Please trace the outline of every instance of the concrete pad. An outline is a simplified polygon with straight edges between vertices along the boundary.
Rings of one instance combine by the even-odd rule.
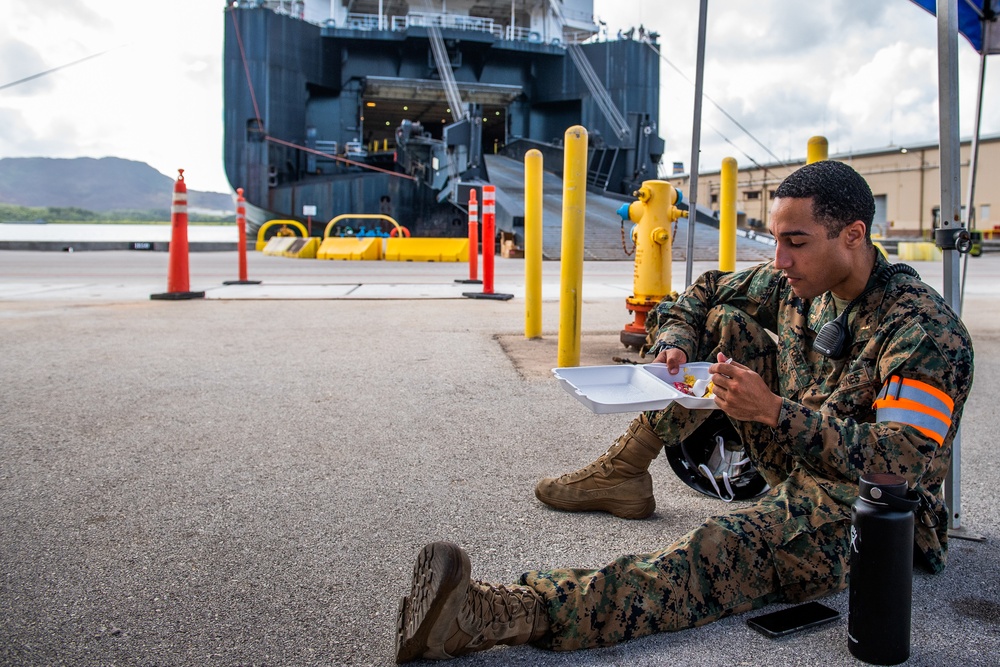
[[[147,299],[151,293],[166,291],[165,280],[161,285],[139,285],[123,283],[109,284],[102,282],[70,283],[55,282],[49,283],[0,283],[0,300],[25,300],[70,301],[68,302],[93,300],[126,301]]]
[[[391,665],[397,599],[408,592],[414,556],[425,542],[449,538],[468,549],[475,578],[510,584],[526,568],[599,567],[622,554],[664,548],[709,515],[732,509],[685,487],[661,456],[651,466],[658,511],[646,521],[625,521],[599,513],[566,514],[546,509],[531,494],[538,477],[575,470],[601,453],[623,432],[632,415],[593,415],[553,380],[559,324],[557,264],[546,264],[541,340],[526,340],[522,302],[398,298],[405,284],[416,294],[467,290],[454,266],[405,264],[386,269],[251,255],[250,277],[266,281],[261,286],[218,286],[236,272],[235,253],[192,255],[192,289],[207,290],[207,299],[172,303],[148,300],[166,286],[166,256],[162,253],[0,253],[0,571],[0,665]],[[996,398],[1000,390],[1000,256],[971,259],[966,318],[973,335],[977,368],[962,431],[962,524],[989,541],[951,540],[946,572],[914,575],[911,666],[993,666],[1000,651],[1000,509],[995,491]],[[823,600],[844,614],[836,623],[777,641],[747,629],[745,613],[704,627],[635,640],[607,649],[559,655],[527,646],[495,649],[455,661],[456,665],[541,667],[803,665],[858,667],[847,648],[847,593]],[[585,266],[581,364],[596,365],[637,358],[618,343],[631,276],[630,263],[593,263]],[[497,292],[522,291],[523,262],[498,262]],[[374,304],[346,296],[362,287],[397,295],[391,304]],[[275,299],[211,298],[223,293],[270,293]],[[917,266],[934,285],[940,285],[940,265]],[[320,307],[302,298],[310,289],[333,297]]]
[[[455,283],[427,284],[388,284],[366,283],[350,294],[348,298],[357,299],[462,299],[463,286]]]
[[[261,299],[284,300],[333,299],[349,297],[352,292],[361,286],[357,284],[287,284],[270,283],[255,285],[229,285],[205,290],[207,299],[234,300],[250,300]]]

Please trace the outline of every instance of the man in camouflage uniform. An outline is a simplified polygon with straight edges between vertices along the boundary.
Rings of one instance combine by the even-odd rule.
[[[769,227],[777,242],[774,261],[733,273],[707,272],[672,304],[664,303],[655,359],[674,369],[690,360],[711,360],[716,404],[739,429],[747,452],[772,489],[749,507],[712,518],[661,552],[624,556],[598,570],[562,569],[524,573],[515,587],[471,582],[469,556],[450,542],[429,544],[418,556],[410,595],[402,600],[397,631],[397,661],[452,657],[498,644],[531,643],[558,651],[600,647],[653,633],[692,627],[774,602],[801,602],[845,589],[848,581],[851,510],[861,474],[883,472],[900,474],[923,500],[916,521],[915,550],[933,573],[945,567],[948,512],[940,496],[956,432],[974,374],[971,341],[961,321],[936,293],[910,273],[893,273],[870,239],[875,200],[863,178],[843,162],[822,161],[797,170],[776,189]],[[629,519],[649,516],[655,507],[648,467],[662,446],[676,446],[712,413],[675,406],[641,415],[605,454],[582,470],[539,482],[535,495],[549,506],[570,511],[604,510]],[[830,358],[812,348],[819,329],[846,310],[849,336],[843,358]]]

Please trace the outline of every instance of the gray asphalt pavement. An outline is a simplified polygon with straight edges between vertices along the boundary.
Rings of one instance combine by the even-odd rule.
[[[559,263],[545,263],[542,341],[524,341],[523,260],[497,260],[496,291],[515,294],[511,301],[464,299],[452,283],[468,273],[464,265],[294,260],[250,254],[250,276],[263,284],[225,288],[221,282],[236,278],[236,253],[192,253],[191,286],[209,298],[190,301],[151,301],[148,294],[166,291],[166,253],[2,251],[0,263],[0,665],[392,665],[396,604],[408,590],[413,557],[428,540],[451,539],[469,550],[475,578],[510,583],[525,569],[565,566],[594,567],[625,553],[661,549],[725,505],[687,489],[661,456],[652,466],[658,511],[649,521],[623,521],[607,515],[559,513],[541,506],[531,493],[537,478],[581,467],[603,452],[634,415],[593,415],[551,378],[558,327]],[[976,378],[962,428],[962,525],[986,541],[952,540],[948,568],[942,575],[915,574],[911,665],[995,665],[1000,654],[1000,521],[996,496],[996,397],[1000,388],[1000,254],[971,259],[964,314],[976,346]],[[861,665],[847,652],[847,593],[825,600],[844,614],[836,623],[777,641],[748,629],[745,614],[697,629],[645,638],[604,650],[556,655],[529,647],[499,648],[457,660],[460,666],[539,665]],[[633,273],[630,262],[587,262],[583,273],[583,363],[610,363],[613,355],[629,356],[618,343]],[[941,286],[939,263],[913,262],[930,284]],[[685,267],[673,267],[678,287]]]

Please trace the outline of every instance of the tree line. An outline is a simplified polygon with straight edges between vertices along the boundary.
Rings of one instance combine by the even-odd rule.
[[[55,224],[64,223],[170,223],[171,214],[169,209],[125,210],[98,212],[76,207],[31,207],[7,204],[0,204],[0,222],[43,223]],[[188,217],[190,223],[235,223],[235,214],[227,216],[207,215],[189,212]]]

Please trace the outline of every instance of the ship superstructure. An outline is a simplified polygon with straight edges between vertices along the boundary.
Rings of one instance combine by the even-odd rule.
[[[519,161],[530,147],[543,150],[547,171],[562,170],[561,142],[566,128],[582,124],[589,132],[589,187],[595,192],[627,194],[655,175],[664,143],[658,135],[659,63],[655,34],[611,40],[600,34],[589,0],[512,1],[448,0],[424,4],[389,0],[333,0],[329,2],[229,2],[225,13],[225,168],[232,187],[243,187],[247,202],[263,216],[306,220],[303,211],[315,210],[315,219],[324,221],[345,213],[387,213],[419,236],[460,236],[466,233],[464,208],[469,188],[490,180],[490,161],[505,156]],[[516,226],[520,214],[517,196],[498,194],[498,223]]]

